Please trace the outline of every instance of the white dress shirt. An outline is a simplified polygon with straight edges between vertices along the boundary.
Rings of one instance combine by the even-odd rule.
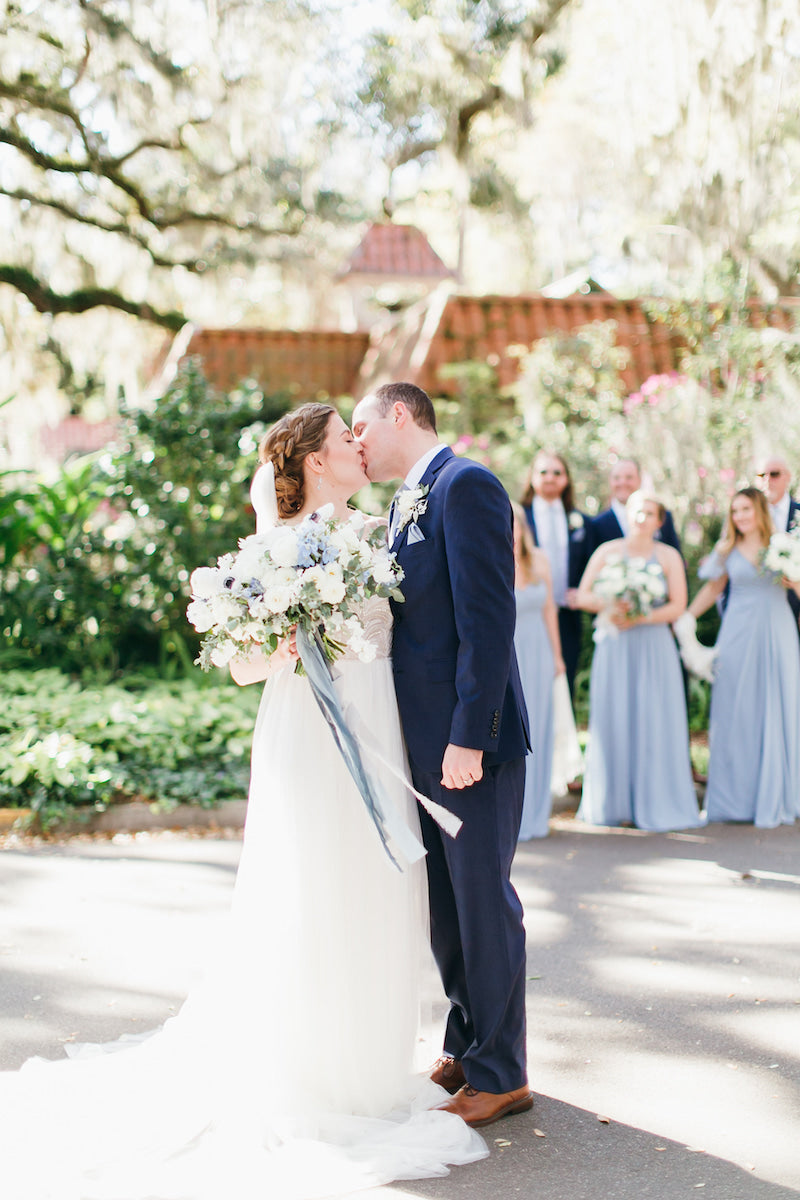
[[[774,526],[776,531],[781,532],[786,531],[788,523],[790,507],[790,496],[788,490],[781,499],[775,504],[769,506]]]
[[[532,509],[540,547],[546,555],[550,564],[554,599],[557,606],[561,607],[565,605],[568,577],[568,553],[569,533],[567,517],[562,501],[558,499],[551,502],[534,495]]]
[[[627,536],[629,532],[629,526],[626,506],[616,499],[612,499],[610,507],[616,517],[621,529],[623,536]]]
[[[407,488],[412,489],[419,483],[429,466],[438,455],[447,448],[446,444],[439,443],[424,454],[414,465],[408,473],[404,481]]]

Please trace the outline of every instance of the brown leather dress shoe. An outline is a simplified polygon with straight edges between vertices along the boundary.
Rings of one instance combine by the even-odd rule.
[[[526,1111],[533,1107],[533,1096],[527,1085],[507,1093],[499,1094],[478,1091],[466,1083],[458,1092],[450,1103],[440,1106],[445,1111],[454,1113],[462,1118],[469,1126],[479,1128],[490,1124],[504,1117]]]
[[[452,1095],[459,1091],[467,1082],[461,1062],[449,1056],[443,1056],[438,1059],[430,1074],[431,1081],[442,1087]]]

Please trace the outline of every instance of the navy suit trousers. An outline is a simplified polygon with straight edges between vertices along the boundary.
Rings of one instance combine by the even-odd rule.
[[[414,787],[459,815],[464,823],[456,839],[448,837],[421,807],[420,818],[427,853],[433,951],[451,1007],[445,1032],[444,1052],[462,1061],[468,1082],[479,1091],[502,1093],[522,1087],[527,1081],[525,1054],[525,937],[522,906],[509,876],[520,826],[524,785],[524,759],[516,759],[486,768],[483,780],[461,791],[442,788],[439,774],[418,771],[411,762]]]

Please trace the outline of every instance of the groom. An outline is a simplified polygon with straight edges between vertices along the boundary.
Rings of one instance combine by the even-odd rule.
[[[450,1003],[442,1056],[431,1076],[454,1096],[446,1108],[477,1127],[533,1106],[526,1075],[525,1031],[525,939],[521,904],[509,878],[522,811],[527,722],[513,646],[515,616],[512,518],[508,496],[495,476],[475,462],[458,458],[437,439],[434,408],[426,392],[407,382],[382,386],[359,402],[353,414],[353,433],[363,449],[368,477],[376,482],[402,477],[406,481],[390,511],[389,543],[404,571],[404,604],[394,604],[393,668],[398,702],[415,788],[455,812],[464,821],[460,833],[452,840],[420,808],[420,818],[427,852],[433,949]]]

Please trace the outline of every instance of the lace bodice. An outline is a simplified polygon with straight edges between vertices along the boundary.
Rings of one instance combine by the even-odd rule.
[[[392,618],[389,600],[375,597],[354,606],[354,611],[361,621],[367,638],[377,649],[376,658],[387,659],[391,656],[392,633]],[[343,656],[345,660],[352,660],[358,657],[348,646]]]

